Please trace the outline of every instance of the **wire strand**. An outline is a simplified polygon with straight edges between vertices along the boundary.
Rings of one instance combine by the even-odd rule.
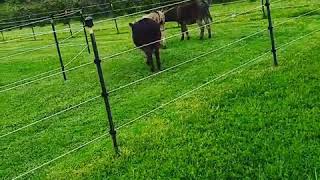
[[[10,55],[2,57],[0,57],[0,60],[5,59],[6,59],[20,55],[27,53],[33,52],[38,50],[45,49],[49,47],[55,46],[57,44],[52,44],[44,46],[36,48],[35,48],[28,50],[17,53]],[[76,32],[72,35],[64,39],[60,42],[61,44],[66,41],[72,38],[77,34],[78,34],[84,30],[82,29]]]
[[[79,107],[83,105],[93,101],[97,99],[102,96],[98,96],[91,98],[87,100],[72,106],[68,108],[58,112],[46,117],[39,120],[33,122],[29,124],[14,130],[0,136],[0,138],[3,138],[20,131],[32,126],[49,119],[57,116],[64,113]]]
[[[65,67],[69,66],[72,62],[76,60],[82,53],[83,55],[83,53],[88,47],[89,46],[85,46],[77,55],[72,58],[69,62],[65,64]]]
[[[107,133],[106,133],[102,135],[86,143],[85,143],[78,147],[59,156],[43,164],[42,165],[28,171],[14,178],[13,179],[13,180],[21,178],[41,168],[64,157],[70,154],[87,146],[101,139],[102,138],[107,136]]]

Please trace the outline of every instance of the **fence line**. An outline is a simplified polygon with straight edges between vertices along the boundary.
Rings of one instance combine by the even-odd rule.
[[[55,46],[57,44],[51,44],[49,45],[48,45],[32,49],[25,51],[24,51],[10,55],[4,57],[0,57],[0,60],[9,58],[14,57],[18,55],[19,55],[32,52],[39,50],[48,48],[49,47]],[[84,30],[82,29],[76,32],[72,35],[64,39],[60,42],[61,44],[66,41],[72,38],[77,34],[78,34]]]
[[[83,55],[83,53],[88,47],[89,46],[84,46],[84,48],[75,56],[67,63],[66,62],[65,67],[69,66],[72,62],[76,60],[82,53]]]
[[[185,97],[194,92],[223,77],[227,75],[233,74],[236,71],[242,67],[247,65],[251,63],[256,61],[264,56],[269,54],[269,50],[261,55],[239,66],[216,78],[202,85],[197,88],[193,89],[193,90],[183,94],[180,96],[148,112],[128,122],[124,124],[115,129],[118,130],[125,127],[154,112],[176,101]],[[313,34],[320,31],[320,29],[318,29],[300,37],[284,44],[280,46],[279,46],[278,50],[281,50],[295,42]]]
[[[59,70],[62,68],[58,68],[45,72],[32,76],[26,78],[13,82],[10,83],[5,85],[0,86],[0,90],[1,89],[5,87],[12,86],[10,85],[18,84],[18,83],[26,81],[40,76],[51,73],[52,72],[54,72]],[[84,51],[87,47],[86,45],[81,51],[68,62],[65,66],[66,67],[79,57]],[[83,43],[82,45],[84,45]]]
[[[13,82],[9,83],[5,85],[0,86],[0,89],[10,86],[26,81],[40,76],[51,73],[52,72],[54,72],[59,70],[62,68],[58,68],[45,72],[32,76],[26,78]]]
[[[12,179],[15,180],[21,178],[41,168],[45,166],[50,164],[51,163],[56,161],[76,151],[81,149],[94,142],[97,141],[102,138],[108,135],[106,134],[104,134],[100,136],[76,148],[61,155],[43,164],[42,165],[28,171]]]
[[[51,77],[56,76],[61,74],[61,72],[59,72],[46,76],[42,77],[28,82],[14,86],[3,90],[0,90],[0,93],[6,92],[12,90],[16,88],[30,84],[46,79],[50,78]],[[73,71],[80,68],[93,64],[92,62],[88,62],[90,63],[86,63],[72,68],[62,71],[63,72],[68,72]]]
[[[287,6],[279,7],[273,7],[273,9],[281,9],[294,8],[307,7],[316,5],[320,5],[319,3],[315,3],[317,4],[310,4],[296,5]]]
[[[25,172],[14,178],[12,179],[16,179],[21,178],[43,167],[50,164],[51,163],[68,155],[87,146],[88,145],[92,144],[92,143],[97,141],[106,136],[107,136],[107,133],[105,133],[100,136],[88,142],[84,143],[84,144],[65,153],[45,163],[30,170]],[[154,109],[146,115],[140,117],[139,119],[140,119],[157,110],[158,109]],[[118,130],[128,125],[126,124],[122,125],[115,129]],[[269,52],[265,53],[263,54],[265,55]],[[225,76],[227,76],[225,75],[223,76],[221,76],[221,78]],[[196,91],[196,90],[192,90],[192,92]],[[199,89],[201,88],[197,88],[197,91]],[[251,59],[250,63],[252,61]],[[161,106],[164,107],[164,105]],[[133,123],[133,122],[134,121],[130,122]],[[137,117],[136,119],[138,120]],[[226,72],[225,74],[227,74]],[[216,77],[215,79],[217,79]],[[184,96],[186,96],[185,94]]]
[[[156,76],[165,72],[181,66],[188,63],[198,59],[204,56],[215,52],[223,49],[227,47],[242,41],[256,35],[261,33],[267,31],[267,28],[266,30],[262,30],[254,33],[248,36],[242,38],[236,41],[230,43],[226,45],[211,51],[207,52],[203,54],[199,57],[193,58],[187,61],[185,61],[169,68],[164,70],[148,76],[132,82],[125,85],[119,87],[115,89],[110,91],[109,93],[112,93],[120,90],[143,81]],[[320,9],[319,7],[318,9],[310,11],[306,13],[302,14],[298,16],[277,24],[276,23],[274,27],[279,26],[293,20],[309,14],[319,9]]]
[[[119,130],[139,120],[144,117],[145,117],[159,109],[161,109],[168,105],[169,105],[177,101],[186,97],[200,89],[216,81],[233,74],[237,72],[242,68],[248,65],[252,65],[255,63],[259,62],[260,59],[265,56],[270,52],[268,51],[264,53],[255,58],[250,60],[243,64],[219,76],[201,85],[196,88],[191,90],[164,104],[132,120],[124,124],[117,127],[116,129]],[[43,164],[23,173],[12,179],[16,179],[21,178],[31,173],[64,157],[87,146],[97,141],[106,136],[107,136],[107,133],[105,133],[100,136],[77,147],[51,160],[44,163]],[[313,33],[309,33],[306,35],[300,37],[287,43],[286,44],[281,46],[281,50],[295,42],[316,32],[319,32],[319,28],[317,31],[313,31]]]
[[[34,13],[30,15],[34,16],[46,14],[49,15],[53,13],[64,13],[65,10],[70,11],[79,11],[80,9],[84,9],[94,7],[102,6],[103,5],[107,5],[111,3],[103,3],[101,4],[97,4],[85,6],[83,6],[79,8],[72,9],[58,10],[46,12],[38,13]],[[3,21],[14,19],[20,18],[24,18],[26,16],[22,16],[18,17],[5,19],[0,19],[0,22]],[[116,4],[118,3],[131,1],[129,0],[122,0],[118,1],[112,2],[112,4]]]
[[[110,59],[130,52],[147,46],[160,42],[163,40],[167,40],[177,36],[179,36],[181,35],[181,31],[180,33],[175,34],[167,37],[160,40],[154,41],[144,45],[132,48],[115,54],[102,58],[100,59],[103,60]],[[200,26],[193,28],[192,28],[187,31],[191,32],[190,31],[198,30],[199,28],[200,27],[204,27],[208,25],[215,24],[213,23],[218,23],[231,18],[233,17],[227,17],[217,21],[213,21],[210,23]],[[255,10],[262,7],[259,6],[257,7],[256,7],[247,11],[240,13],[237,14],[236,16],[237,16],[248,13],[249,12]]]
[[[151,4],[136,6],[134,6],[126,8],[112,10],[99,12],[95,13],[88,13],[88,15],[97,15],[107,13],[113,12],[117,12],[126,10],[140,8],[152,6],[157,5],[164,5],[164,4],[168,5],[168,3],[172,3],[172,2],[176,3],[180,1],[177,0],[171,0],[173,1],[160,2]],[[116,16],[115,18],[117,18]]]
[[[19,25],[7,28],[1,29],[0,32],[4,32],[5,31],[14,29],[27,26],[30,25],[31,25],[42,22],[49,20],[49,18],[45,18],[47,19],[44,19],[28,23],[21,25]]]
[[[33,122],[29,124],[14,130],[0,136],[0,138],[3,138],[8,136],[12,134],[20,131],[27,128],[44,121],[57,116],[64,113],[79,107],[82,105],[86,104],[95,100],[101,97],[102,96],[96,96],[94,97],[93,97],[89,99],[78,104],[72,106],[68,108],[53,114],[49,116],[43,118],[39,120]]]
[[[18,87],[20,87],[24,85],[31,84],[31,83],[39,81],[47,78],[52,77],[59,74],[60,73],[54,73],[54,74],[43,77],[37,80],[36,80],[22,84],[3,90],[0,90],[0,93],[14,89]],[[120,52],[110,56],[103,58],[102,59],[102,60],[109,59],[113,58],[120,55],[133,51],[142,47],[144,47],[154,43],[160,42],[158,41],[154,41],[156,42],[152,42],[146,45],[141,46],[141,47],[137,47],[124,51]],[[261,7],[259,5],[258,7],[238,14],[239,15],[243,14],[256,9]],[[181,33],[178,33],[174,35],[166,38],[164,39],[168,39],[181,35]],[[231,17],[227,17],[217,22],[220,22],[226,19],[228,19]],[[192,31],[198,28],[194,28],[189,30],[190,31]],[[209,24],[216,23],[216,21],[215,21]],[[86,65],[93,64],[91,63],[87,63]],[[68,71],[67,69],[65,72]],[[206,26],[205,24],[204,26]],[[53,46],[52,44],[51,46]],[[2,59],[1,57],[0,59]]]
[[[149,76],[133,82],[126,85],[120,87],[116,89],[109,92],[109,93],[113,93],[119,90],[127,87],[142,81],[170,70],[182,65],[188,63],[205,56],[212,53],[223,49],[227,47],[240,42],[253,36],[263,32],[267,30],[262,30],[264,31],[259,31],[243,38],[241,38],[226,45],[208,52],[198,56],[189,60],[174,66],[162,71]],[[36,123],[30,123],[32,124],[25,126],[28,127],[29,127],[35,124]],[[16,130],[11,133],[6,134],[8,135],[18,131],[20,130]],[[83,104],[84,103],[80,103],[77,107]],[[66,110],[64,110],[60,112],[66,112]],[[58,112],[57,115],[61,114],[62,113]],[[2,135],[0,138],[5,136],[6,135]],[[21,130],[25,128],[19,128]],[[48,116],[51,117],[55,117],[53,116]],[[71,109],[69,108],[68,108],[69,110]],[[58,74],[61,72],[57,73]],[[39,122],[41,122],[40,120]]]
[[[160,41],[156,41],[149,44],[134,48],[121,52],[115,54],[104,58],[102,58],[102,60],[114,58],[115,57],[132,51],[146,46]],[[290,19],[286,21],[279,24],[275,24],[277,25],[275,26],[280,25],[292,20],[293,19],[299,18],[306,15],[311,13],[319,9],[320,9],[320,8],[313,10],[298,16]],[[0,93],[3,92],[13,89],[20,86],[30,84],[30,83],[30,82],[23,84],[10,88],[4,90],[0,90]],[[54,76],[58,74],[58,73],[51,75],[41,78],[38,80],[32,81],[31,83]],[[257,6],[259,7],[247,11],[242,13],[238,13],[237,16],[249,12],[258,8],[260,8],[260,6]],[[87,63],[74,68],[75,69],[77,69],[81,67],[86,66],[93,63]],[[167,39],[180,35],[180,33],[166,38]],[[218,21],[219,22],[224,21],[222,20],[229,19],[230,17],[226,18],[223,18],[225,19]],[[196,29],[198,28],[196,28],[188,30],[191,31]],[[281,2],[280,1],[280,0],[277,1],[273,3]],[[217,22],[213,21],[215,22],[213,22],[209,24],[216,23]],[[70,71],[70,70],[71,69],[67,70],[64,72]]]
[[[110,91],[110,93],[113,93],[119,90],[127,87],[142,81],[150,78],[154,76],[158,75],[182,65],[188,63],[205,56],[212,53],[223,49],[227,47],[240,42],[253,36],[263,32],[267,30],[262,30],[264,31],[259,31],[243,38],[241,38],[233,42],[221,47],[208,52],[196,57],[184,62],[169,68],[165,70],[154,74],[149,76],[133,82],[126,85],[120,87],[114,90]],[[7,136],[14,133],[24,129],[38,123],[43,121],[44,120],[40,120],[35,122],[18,129],[4,135],[0,136],[0,138],[3,137]],[[45,118],[45,120],[60,114],[75,108],[69,108],[65,110],[63,110],[53,115],[48,118]],[[81,105],[85,104],[86,103],[81,103],[73,107],[78,107]],[[56,73],[54,75],[60,74],[60,72]],[[22,86],[20,85],[14,87],[13,88]],[[87,48],[85,47],[82,51],[83,51]],[[2,92],[0,89],[0,93]],[[73,60],[69,61],[72,62]],[[39,79],[42,80],[42,78]]]
[[[286,23],[291,21],[302,17],[310,14],[316,11],[320,10],[320,6],[319,8],[312,10],[298,16],[294,17],[291,18],[287,20],[280,23],[275,24],[275,26],[279,26]]]
[[[191,59],[178,64],[171,67],[148,76],[132,82],[125,85],[119,87],[115,89],[110,91],[109,93],[113,93],[115,92],[123,89],[136,84],[145,80],[149,79],[158,75],[176,68],[186,64],[194,61],[208,55],[218,51],[223,50],[223,49],[238,43],[242,41],[250,38],[254,36],[263,32],[268,31],[266,30],[263,30],[256,32],[250,35],[239,39],[223,46],[207,52],[202,54],[199,56],[192,58]]]
[[[132,16],[139,14],[140,14],[151,11],[163,8],[168,7],[175,5],[177,5],[185,2],[192,1],[190,0],[184,0],[176,3],[174,3],[167,5],[162,6],[154,8],[153,8],[146,10],[141,11],[129,14],[120,16],[113,18],[111,18],[103,20],[97,21],[96,24],[98,24],[104,22],[111,21],[113,20],[122,18]]]
[[[143,47],[156,43],[161,41],[162,40],[157,40],[159,41],[152,42],[148,44],[138,47],[133,48],[128,50],[117,53],[107,57],[101,59],[101,60],[110,59],[123,54],[130,52]],[[27,85],[32,83],[35,82],[52,77],[57,75],[60,73],[54,73],[54,74],[43,77],[35,80],[9,88],[8,89],[0,90],[0,93],[8,91],[24,85]],[[63,71],[66,72],[73,70],[78,69],[85,66],[92,64],[93,63],[85,63],[87,64],[80,65],[68,70]],[[261,7],[259,6],[257,7],[252,9],[241,13],[238,13],[237,16],[248,13],[249,12],[257,9]],[[220,22],[230,18],[232,17],[228,17],[218,21],[214,21],[210,23],[209,24]],[[177,36],[181,35],[181,33],[179,33],[172,36],[166,38],[164,39],[169,39],[174,37]],[[197,26],[196,28],[190,29],[188,30],[191,31],[198,29]],[[277,1],[273,3],[276,3],[282,1],[280,0]],[[208,24],[204,25],[204,26],[208,25]]]
[[[5,41],[1,41],[0,44],[9,43],[7,42],[12,42],[16,41],[30,38],[43,36],[46,35],[52,34],[52,30],[50,31],[41,33],[37,33],[34,35],[31,33],[23,34],[13,39],[12,39]],[[67,28],[60,30],[56,30],[56,32],[68,32],[70,31],[69,28]],[[26,35],[30,35],[31,36],[23,37]],[[76,31],[78,31],[77,29]]]
[[[187,92],[170,101],[163,104],[156,108],[128,122],[123,124],[116,128],[116,130],[119,130],[147,116],[160,109],[164,108],[164,107],[173,103],[187,96],[200,89],[201,89],[206,86],[229,75],[231,75],[233,74],[243,67],[244,67],[251,63],[255,62],[265,56],[269,54],[269,51],[267,51],[265,52],[259,56],[229,71],[207,82],[190,91]]]

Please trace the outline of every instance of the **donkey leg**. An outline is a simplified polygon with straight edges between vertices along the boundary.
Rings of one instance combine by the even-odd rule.
[[[205,25],[202,20],[197,20],[197,23],[201,31],[200,34],[200,40],[202,40],[204,36]]]
[[[157,67],[160,72],[162,70],[161,65],[160,55],[159,48],[156,48],[155,50],[155,54],[157,63]]]
[[[181,34],[182,32],[181,41],[185,40],[184,39],[184,35],[185,31],[184,24],[181,24]]]
[[[189,32],[186,24],[186,30],[187,40],[190,40]]]
[[[154,68],[153,60],[152,56],[152,52],[153,53],[151,48],[147,48],[145,51],[147,58],[147,64],[151,67],[151,71],[154,72],[155,69]]]
[[[206,27],[208,31],[208,38],[211,38],[212,37],[211,30],[211,20],[208,18],[206,18],[205,23],[206,23]]]

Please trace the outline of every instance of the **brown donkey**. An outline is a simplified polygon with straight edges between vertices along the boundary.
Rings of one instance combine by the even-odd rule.
[[[211,38],[211,27],[210,25],[212,21],[212,17],[210,13],[209,6],[210,8],[210,1],[202,0],[192,0],[178,5],[166,11],[165,12],[165,18],[166,22],[177,22],[181,25],[181,29],[182,35],[181,40],[185,40],[184,39],[186,33],[187,39],[191,39],[188,32],[187,25],[195,24],[196,22],[199,26],[201,31],[200,35],[200,39],[203,39],[204,35],[205,27],[207,28],[208,32],[208,37]]]
[[[151,67],[151,71],[153,72],[155,71],[152,54],[155,54],[157,62],[157,66],[160,71],[161,69],[160,52],[161,32],[160,28],[160,24],[151,19],[147,18],[145,18],[133,24],[131,23],[129,24],[132,29],[132,37],[135,45],[141,49],[142,50],[143,50],[147,57],[147,64]]]

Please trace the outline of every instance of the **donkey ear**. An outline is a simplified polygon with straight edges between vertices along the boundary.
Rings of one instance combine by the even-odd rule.
[[[129,23],[129,25],[132,29],[133,26],[133,23]]]

